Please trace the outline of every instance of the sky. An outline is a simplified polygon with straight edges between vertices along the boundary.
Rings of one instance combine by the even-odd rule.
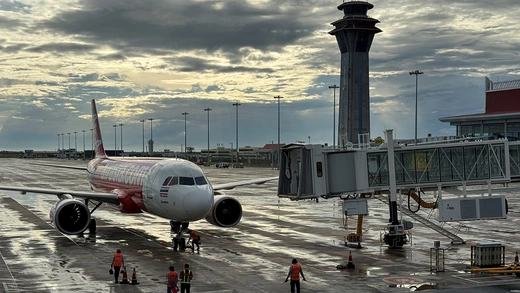
[[[335,38],[328,33],[333,29],[331,23],[343,17],[343,12],[337,9],[342,0],[223,0],[77,0],[0,0],[0,150],[54,150],[60,147],[73,147],[90,149],[91,137],[90,100],[96,99],[105,149],[121,148],[121,136],[124,151],[142,151],[143,131],[146,140],[150,139],[152,126],[156,152],[166,149],[180,151],[186,143],[198,152],[208,146],[208,112],[209,122],[210,148],[236,146],[236,126],[240,146],[259,146],[278,141],[278,105],[280,117],[280,143],[291,143],[299,141],[333,144],[334,103],[338,109],[339,92],[335,96],[330,86],[339,83],[340,54]],[[440,117],[484,112],[484,76],[496,81],[520,79],[518,0],[502,0],[491,3],[486,0],[433,1],[419,0],[373,0],[369,16],[380,20],[377,26],[383,31],[375,36],[370,52],[370,81],[371,137],[384,137],[384,129],[393,129],[397,138],[414,138],[416,78],[408,73],[417,69],[425,73],[417,79],[418,137],[455,135],[455,128],[439,121]]]

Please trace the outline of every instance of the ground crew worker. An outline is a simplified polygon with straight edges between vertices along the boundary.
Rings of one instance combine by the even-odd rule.
[[[189,268],[189,264],[186,263],[183,270],[180,272],[181,288],[181,293],[190,293],[191,281],[192,277],[193,279],[193,274],[191,270]]]
[[[178,280],[178,275],[176,271],[175,272],[174,267],[173,265],[169,267],[169,271],[166,275],[167,279],[166,286],[167,284],[167,293],[174,293],[178,292],[178,288],[177,284]],[[173,290],[176,289],[176,291]]]
[[[300,279],[299,275],[301,274],[302,277],[304,281],[307,281],[304,275],[303,271],[301,267],[296,259],[292,259],[292,264],[290,267],[289,272],[285,280],[285,282],[287,282],[290,276],[291,280],[291,284],[290,282],[291,289],[291,293],[295,293],[295,288],[296,286],[296,293],[300,293]]]
[[[116,253],[114,254],[113,259],[111,266],[114,270],[115,283],[118,283],[118,277],[122,266],[123,268],[124,264],[124,261],[123,256],[120,249],[117,249]]]
[[[191,239],[192,243],[191,247],[192,251],[193,253],[194,251],[195,245],[197,245],[197,251],[201,250],[200,249],[200,235],[196,232],[192,230],[190,230],[190,235],[189,239]]]

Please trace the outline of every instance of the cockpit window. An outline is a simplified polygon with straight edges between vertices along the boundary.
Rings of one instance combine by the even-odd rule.
[[[207,182],[204,176],[198,176],[200,177],[195,177],[195,181],[197,185],[206,185],[207,183]]]
[[[167,177],[162,185],[163,186],[168,186],[170,181],[172,177]]]
[[[193,178],[191,177],[179,177],[179,184],[182,185],[194,185],[195,183]]]
[[[170,186],[179,184],[179,177],[175,176],[174,176],[169,183]]]

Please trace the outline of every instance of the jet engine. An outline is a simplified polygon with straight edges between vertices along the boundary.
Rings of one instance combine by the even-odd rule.
[[[232,227],[236,225],[240,222],[242,215],[242,208],[240,202],[234,198],[226,195],[215,195],[213,207],[205,218],[208,222],[214,225],[222,227]]]
[[[84,232],[89,226],[91,219],[89,207],[79,200],[71,198],[69,194],[68,198],[65,198],[57,202],[50,210],[50,219],[52,224],[61,232],[65,234],[72,235],[78,234]]]

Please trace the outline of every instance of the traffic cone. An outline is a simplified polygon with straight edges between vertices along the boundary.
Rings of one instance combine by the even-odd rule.
[[[140,283],[138,282],[137,281],[136,274],[136,270],[137,269],[133,268],[133,271],[131,283],[132,285],[136,285]]]
[[[518,252],[516,252],[514,262],[516,264],[520,263],[519,262]]]
[[[350,269],[356,268],[355,267],[355,266],[352,260],[352,256],[350,251],[349,250],[349,255],[348,262],[346,267]]]
[[[127,277],[127,274],[126,267],[123,267],[123,271],[122,280],[120,283],[121,284],[129,284]]]

